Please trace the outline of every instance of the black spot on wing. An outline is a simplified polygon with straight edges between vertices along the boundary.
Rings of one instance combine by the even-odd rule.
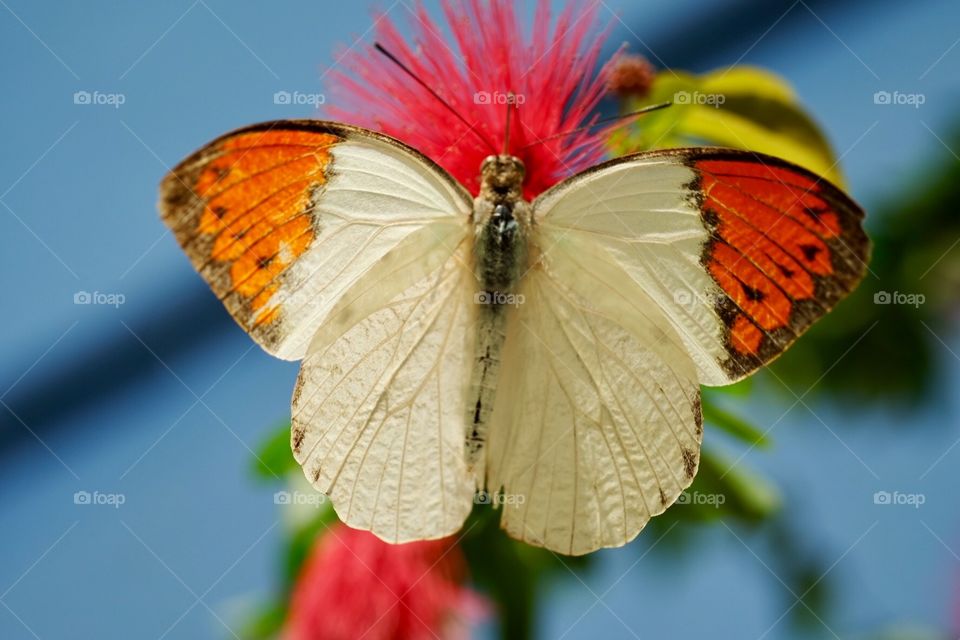
[[[702,404],[700,393],[698,392],[695,397],[692,404],[692,411],[695,422],[695,431],[698,438],[702,436],[703,425]]]
[[[692,478],[695,474],[697,463],[697,457],[696,453],[684,447],[682,449],[683,459],[687,478]]]

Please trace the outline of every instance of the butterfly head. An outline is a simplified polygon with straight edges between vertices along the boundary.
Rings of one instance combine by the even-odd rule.
[[[515,156],[504,154],[500,155],[491,155],[485,158],[481,165],[481,183],[480,196],[493,202],[514,201],[522,199],[522,186],[525,175],[525,168],[523,162]]]

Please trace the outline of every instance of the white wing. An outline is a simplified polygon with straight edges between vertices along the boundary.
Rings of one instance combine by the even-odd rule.
[[[544,193],[534,204],[536,220],[545,242],[557,242],[575,255],[590,254],[590,269],[608,268],[620,295],[633,301],[637,313],[664,319],[676,332],[676,344],[695,361],[698,381],[706,385],[725,385],[740,379],[776,357],[859,283],[866,269],[869,244],[861,225],[863,211],[842,191],[808,171],[767,155],[725,149],[693,148],[650,152],[619,158],[574,177]]]
[[[465,233],[451,234],[442,246],[454,249],[443,262],[430,268],[412,265],[401,252],[392,254],[350,296],[351,302],[340,307],[320,331],[304,360],[293,399],[292,439],[294,453],[311,483],[330,497],[340,518],[351,527],[369,530],[390,543],[442,537],[459,530],[472,507],[476,481],[467,473],[464,455],[465,380],[472,362],[476,305],[471,304],[476,286],[469,264],[470,255]],[[436,240],[424,234],[421,239],[436,246]],[[396,280],[406,283],[399,289],[388,283]],[[422,276],[410,283],[412,271]]]
[[[691,482],[698,464],[701,429],[699,391],[692,360],[674,344],[676,337],[668,325],[643,321],[623,322],[634,310],[616,297],[615,285],[596,274],[576,272],[582,265],[573,263],[554,272],[552,266],[572,257],[559,251],[525,277],[522,289],[523,303],[512,318],[505,343],[502,370],[491,426],[487,476],[487,490],[504,493],[501,525],[513,537],[566,554],[582,554],[604,547],[619,546],[634,538],[650,518],[664,511]],[[590,301],[607,296],[610,301],[597,308]]]
[[[727,384],[730,380],[720,363],[724,358],[723,325],[713,308],[720,290],[700,262],[702,251],[709,239],[709,231],[705,228],[692,186],[697,175],[674,157],[656,157],[616,162],[573,178],[542,195],[535,204],[535,213],[544,243],[558,246],[582,262],[589,253],[590,270],[608,269],[618,294],[629,301],[629,317],[642,316],[656,322],[667,322],[674,330],[672,337],[679,352],[689,353],[698,368],[698,378],[708,384]],[[548,258],[553,250],[545,248]]]

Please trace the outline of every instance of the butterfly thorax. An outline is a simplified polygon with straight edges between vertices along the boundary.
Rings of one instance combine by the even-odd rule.
[[[474,205],[474,220],[476,232],[475,253],[476,274],[483,292],[487,294],[488,304],[498,307],[506,303],[516,284],[525,263],[527,229],[530,223],[529,206],[522,198],[522,184],[525,173],[524,165],[518,158],[508,155],[488,156],[481,165],[481,189]]]

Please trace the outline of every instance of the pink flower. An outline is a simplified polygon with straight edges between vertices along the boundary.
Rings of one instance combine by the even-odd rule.
[[[561,179],[598,162],[604,155],[603,131],[583,132],[526,146],[593,122],[591,114],[605,93],[608,64],[598,75],[595,70],[604,36],[595,32],[599,2],[571,2],[553,21],[548,0],[537,0],[533,27],[528,34],[521,24],[514,0],[443,0],[444,15],[454,42],[444,40],[443,31],[418,2],[409,17],[414,35],[412,43],[403,37],[395,23],[386,15],[377,17],[376,40],[414,72],[470,124],[474,132],[425,89],[371,46],[358,46],[342,54],[341,66],[348,71],[332,73],[330,117],[386,133],[429,155],[476,195],[478,188],[479,168],[484,156],[504,151],[508,102],[514,102],[508,150],[526,164],[525,196],[530,199]]]
[[[384,640],[402,638],[411,640],[462,637],[465,620],[476,617],[480,598],[465,587],[466,562],[454,538],[393,545],[384,542],[368,532],[355,530],[338,523],[318,539],[294,587],[285,632],[285,640]]]

